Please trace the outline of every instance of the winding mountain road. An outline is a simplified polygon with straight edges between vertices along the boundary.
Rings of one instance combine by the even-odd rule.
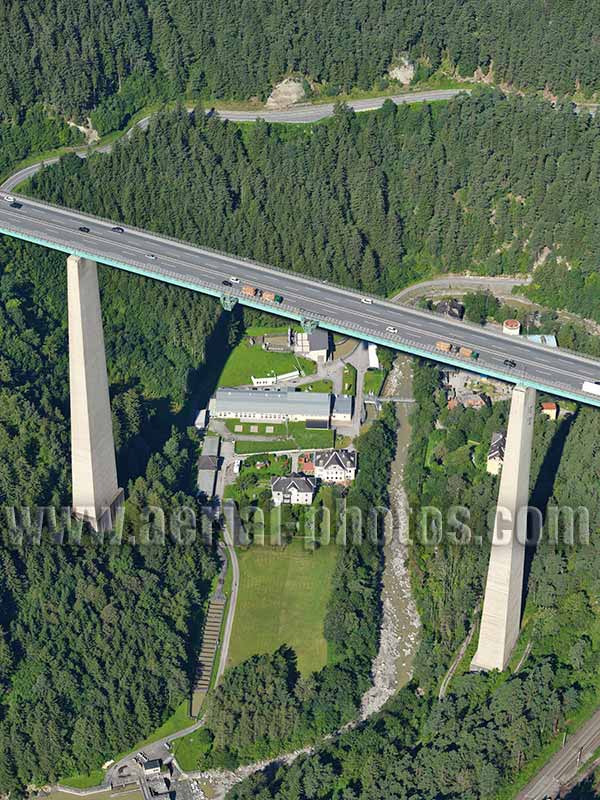
[[[335,103],[326,104],[300,104],[284,110],[259,109],[250,111],[243,111],[231,109],[220,109],[216,112],[220,118],[236,122],[250,122],[262,119],[268,122],[299,123],[309,123],[318,121],[333,115]],[[396,104],[427,102],[451,99],[464,90],[451,89],[417,92],[408,92],[396,95],[351,101],[346,104],[357,112],[375,110],[383,106],[386,100],[390,100]],[[60,157],[46,158],[36,163],[20,169],[4,180],[0,187],[3,191],[11,191],[22,182],[31,177],[44,167],[58,162]],[[110,152],[112,144],[96,146],[83,146],[72,150],[83,159],[95,153]],[[136,128],[146,131],[153,115],[148,115],[140,120],[123,135],[130,136]]]

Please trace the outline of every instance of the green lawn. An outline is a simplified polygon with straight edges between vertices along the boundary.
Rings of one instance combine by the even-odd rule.
[[[263,435],[286,436],[286,427],[285,423],[265,423],[241,421],[236,419],[229,419],[225,420],[226,427],[233,433],[248,435]],[[241,424],[243,431],[236,431],[235,428]],[[251,427],[257,427],[258,431],[251,431]],[[267,432],[266,427],[272,428],[272,431]]]
[[[274,452],[278,451],[295,449],[295,444],[292,440],[280,439],[267,442],[257,441],[235,441],[235,454],[248,454]]]
[[[368,369],[365,374],[364,379],[364,392],[367,394],[379,395],[386,375],[386,371],[382,369]]]
[[[304,676],[327,664],[327,645],[323,635],[323,621],[338,550],[335,545],[329,545],[312,552],[305,550],[302,539],[296,539],[284,549],[256,545],[238,553],[240,568],[240,588],[230,647],[228,665],[235,665],[256,654],[272,652],[284,643],[290,645],[297,652],[299,669]]]
[[[251,383],[252,376],[259,377],[266,377],[272,374],[284,374],[298,369],[306,375],[312,374],[317,370],[314,362],[296,356],[292,353],[274,353],[266,351],[258,346],[251,346],[246,339],[234,348],[227,361],[219,378],[218,385],[232,387]]]
[[[356,384],[357,372],[355,367],[350,364],[346,364],[343,373],[343,394],[348,395],[355,396],[356,392]]]
[[[286,450],[320,448],[332,448],[334,444],[334,431],[330,429],[307,429],[305,422],[289,422],[287,426],[287,438],[281,438],[268,441],[245,441],[235,440],[235,452],[239,454],[247,454]],[[275,425],[275,435],[285,435],[286,430],[284,425]],[[263,434],[259,423],[259,431],[256,435]],[[249,431],[244,430],[244,435]]]
[[[296,391],[307,391],[327,393],[331,393],[333,389],[333,382],[329,379],[319,379],[321,380],[316,380],[310,383],[301,385],[297,387]]]
[[[332,448],[334,443],[334,432],[330,429],[308,429],[304,422],[290,422],[288,425],[289,434],[293,437],[299,449],[322,448]]]
[[[210,750],[211,744],[210,738],[205,729],[202,728],[189,735],[173,742],[173,752],[180,766],[187,771],[192,771],[200,768],[202,756]]]

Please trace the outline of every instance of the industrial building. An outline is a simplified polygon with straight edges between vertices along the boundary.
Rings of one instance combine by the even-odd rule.
[[[331,395],[327,393],[309,392],[297,392],[290,389],[268,388],[242,389],[224,388],[218,390],[209,403],[209,411],[212,418],[223,419],[238,419],[246,421],[271,422],[303,421],[309,423],[313,421],[329,425],[331,414]]]

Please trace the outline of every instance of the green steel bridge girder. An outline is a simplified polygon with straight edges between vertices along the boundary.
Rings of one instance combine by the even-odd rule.
[[[314,331],[319,325],[319,321],[314,319],[305,317],[303,316],[300,321],[304,332],[309,334],[314,332]]]
[[[237,297],[223,293],[221,293],[220,297],[220,301],[222,306],[225,311],[232,311],[238,301]]]

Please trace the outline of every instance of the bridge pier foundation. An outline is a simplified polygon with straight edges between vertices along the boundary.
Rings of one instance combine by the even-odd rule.
[[[123,503],[123,490],[118,487],[114,444],[96,262],[73,255],[67,258],[70,393],[71,415],[71,454],[74,515],[89,523],[97,531],[111,530],[116,509]]]
[[[529,496],[529,480],[536,396],[536,390],[517,385],[513,391],[509,418],[504,461],[501,477],[498,500],[477,651],[471,664],[471,670],[505,670],[520,631],[528,500]]]

